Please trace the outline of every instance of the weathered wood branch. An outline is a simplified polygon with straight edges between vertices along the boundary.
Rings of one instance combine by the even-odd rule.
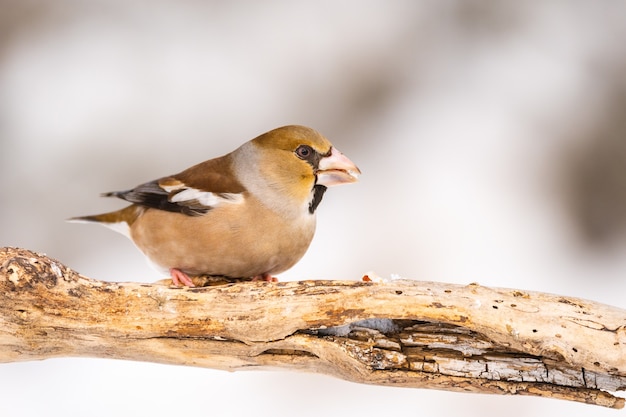
[[[56,261],[24,249],[0,248],[0,363],[70,356],[102,357],[196,366],[229,370],[278,368],[322,373],[361,383],[484,393],[532,395],[570,400],[622,409],[625,401],[609,393],[626,388],[626,311],[590,301],[527,291],[487,288],[472,284],[464,286],[430,282],[396,281],[383,283],[343,281],[312,281],[273,283],[247,282],[200,288],[174,288],[161,284],[103,282],[85,278]]]

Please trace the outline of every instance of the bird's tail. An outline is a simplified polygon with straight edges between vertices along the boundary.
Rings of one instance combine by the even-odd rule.
[[[117,211],[95,215],[80,216],[67,219],[68,222],[77,223],[97,223],[101,224],[127,236],[129,236],[129,231],[130,227],[141,213],[144,209],[142,207],[135,205],[131,205],[123,209]]]

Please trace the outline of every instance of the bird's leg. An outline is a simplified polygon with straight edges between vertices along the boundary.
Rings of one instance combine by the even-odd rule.
[[[174,285],[177,286],[184,286],[193,287],[195,286],[193,282],[189,276],[180,270],[175,268],[172,268],[168,271],[170,271],[171,277]]]
[[[272,276],[268,273],[263,273],[263,274],[252,277],[252,281],[257,281],[274,282],[278,282],[278,280],[277,278]]]

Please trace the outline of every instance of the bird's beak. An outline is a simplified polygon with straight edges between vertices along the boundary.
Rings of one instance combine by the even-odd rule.
[[[361,173],[357,166],[338,150],[333,147],[330,154],[320,159],[317,174],[317,184],[323,185],[327,187],[343,184],[352,183],[357,181],[358,177]]]

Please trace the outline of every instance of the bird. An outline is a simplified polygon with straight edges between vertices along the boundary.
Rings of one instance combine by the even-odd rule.
[[[119,210],[102,214],[74,217],[68,221],[101,224],[127,236],[157,269],[170,274],[174,286],[194,287],[192,277],[203,275],[276,282],[274,275],[286,271],[298,262],[306,252],[313,238],[316,226],[316,211],[328,187],[357,182],[361,172],[359,168],[320,133],[310,127],[291,125],[273,129],[247,142],[228,154],[202,162],[178,173],[141,184],[129,190],[103,193],[103,197],[116,197],[132,204]]]

